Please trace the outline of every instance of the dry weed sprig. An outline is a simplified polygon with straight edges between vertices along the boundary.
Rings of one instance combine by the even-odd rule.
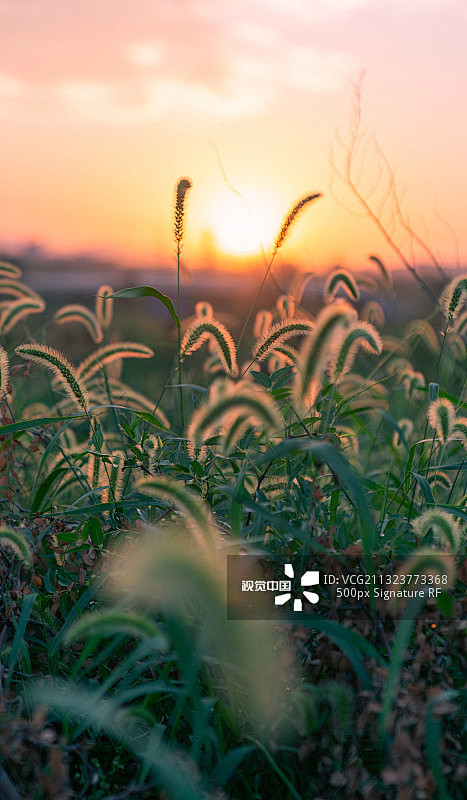
[[[7,334],[21,320],[33,313],[42,313],[45,309],[45,303],[40,297],[30,298],[21,298],[11,303],[4,309],[0,315],[0,334]]]
[[[5,261],[0,261],[0,278],[20,279],[22,273],[21,269],[17,267],[17,266]]]
[[[87,413],[88,401],[88,396],[86,387],[75,367],[57,350],[49,346],[35,343],[19,345],[16,349],[16,353],[26,360],[32,361],[46,367],[53,372],[70,397],[78,407]]]
[[[353,365],[358,349],[362,348],[371,353],[380,354],[382,350],[382,344],[380,335],[374,326],[369,323],[360,321],[355,321],[349,330],[343,332],[339,346],[335,349],[331,363],[331,374],[334,381],[338,381],[340,376],[350,371]]]
[[[203,343],[209,340],[214,342],[218,353],[225,371],[232,375],[236,373],[237,367],[235,345],[231,335],[222,323],[215,319],[208,321],[201,321],[197,318],[187,330],[180,345],[180,361],[182,361],[201,347]]]
[[[86,381],[104,366],[118,359],[127,358],[151,358],[154,354],[152,349],[140,343],[128,342],[118,342],[103,346],[82,361],[77,370],[80,378]]]
[[[356,301],[360,298],[360,292],[357,283],[351,273],[344,269],[338,268],[326,280],[324,291],[324,296],[325,302],[329,303],[333,301],[338,290],[342,287],[349,297]]]
[[[65,306],[58,310],[54,316],[54,321],[60,324],[71,322],[79,322],[84,325],[95,343],[100,343],[103,338],[103,334],[99,320],[91,310],[80,304],[71,304]]]
[[[252,360],[259,362],[268,356],[272,350],[276,348],[287,340],[295,336],[302,336],[310,333],[313,327],[312,323],[304,319],[290,320],[285,323],[281,322],[270,328],[265,336],[255,343],[252,352]]]
[[[6,350],[0,345],[0,399],[5,397],[9,393],[10,389],[10,371],[8,355]]]
[[[98,290],[96,296],[95,312],[97,319],[100,324],[101,328],[105,329],[109,328],[112,320],[114,300],[109,296],[113,294],[113,288],[109,285],[102,285]]]
[[[300,407],[309,407],[313,405],[321,388],[321,381],[324,373],[328,367],[336,347],[340,345],[341,337],[338,333],[340,329],[348,327],[357,317],[356,311],[346,303],[335,303],[322,310],[318,316],[311,334],[307,339],[302,347],[297,365],[298,369],[295,381],[294,390],[295,399]]]
[[[447,444],[453,431],[455,423],[455,409],[453,403],[446,398],[439,398],[431,403],[428,410],[428,420],[431,427],[435,429],[437,436],[443,445]]]
[[[320,192],[310,195],[303,198],[292,208],[285,219],[277,236],[273,250],[272,258],[274,258],[277,253],[282,246],[289,232],[291,227],[307,204],[316,199],[322,196]]]

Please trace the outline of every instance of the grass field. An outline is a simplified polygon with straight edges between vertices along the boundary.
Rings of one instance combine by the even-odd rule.
[[[433,798],[461,800],[465,781],[465,568],[467,416],[465,412],[467,280],[462,274],[436,290],[437,303],[415,286],[410,306],[401,304],[406,293],[377,258],[372,272],[360,279],[337,268],[311,298],[304,278],[284,293],[276,292],[271,264],[310,196],[292,209],[278,234],[272,260],[254,284],[262,290],[236,303],[226,291],[216,306],[215,293],[198,296],[195,276],[189,305],[180,280],[171,298],[149,285],[119,290],[96,285],[96,295],[44,303],[12,264],[0,263],[0,286],[6,299],[0,310],[0,478],[2,493],[0,541],[1,597],[0,660],[0,795],[8,800],[144,798],[330,799],[335,798]],[[319,620],[308,613],[301,619],[227,619],[226,555],[295,560],[343,558],[347,574],[384,576],[386,586],[401,588],[416,573],[423,594],[395,604],[374,596],[360,610],[335,593]],[[174,231],[179,265],[186,187],[179,184]],[[429,598],[428,586],[441,589]]]

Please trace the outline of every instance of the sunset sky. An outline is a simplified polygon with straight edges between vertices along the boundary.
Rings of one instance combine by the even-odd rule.
[[[467,262],[466,188],[467,184],[467,2],[459,0],[133,0],[0,0],[0,245],[4,251],[32,241],[63,254],[84,251],[112,257],[126,264],[163,265],[173,263],[172,219],[174,186],[180,176],[188,176],[194,185],[187,197],[187,222],[183,258],[189,266],[249,265],[258,260],[260,243],[269,252],[284,215],[301,196],[318,191],[324,195],[302,214],[280,257],[309,269],[364,266],[371,252],[396,265],[396,259],[367,219],[351,212],[355,207],[344,187],[331,187],[330,149],[333,145],[337,164],[343,163],[335,135],[349,136],[354,85],[362,71],[362,127],[368,135],[359,153],[367,156],[365,167],[355,173],[358,185],[368,189],[376,176],[375,159],[371,157],[374,134],[392,166],[408,221],[445,265]],[[402,230],[393,233],[411,259],[413,246]],[[377,189],[372,200],[382,203]]]

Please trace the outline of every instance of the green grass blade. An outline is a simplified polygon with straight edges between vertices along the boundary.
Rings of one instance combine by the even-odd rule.
[[[168,310],[177,327],[180,329],[181,323],[179,318],[175,310],[172,300],[167,296],[152,287],[142,285],[144,286],[132,287],[127,289],[123,289],[113,293],[113,294],[108,297],[117,298],[128,298],[153,297],[159,300]]]
[[[20,649],[24,640],[26,630],[30,617],[34,603],[37,597],[37,593],[33,593],[25,596],[22,605],[20,616],[15,633],[9,659],[8,668],[8,676],[6,684],[8,689],[10,688],[14,670],[16,666]]]

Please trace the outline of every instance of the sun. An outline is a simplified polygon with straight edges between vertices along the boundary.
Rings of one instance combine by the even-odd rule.
[[[210,222],[219,250],[234,254],[252,254],[261,250],[261,232],[258,221],[248,203],[233,193],[219,198],[220,202],[215,205],[212,211]]]

